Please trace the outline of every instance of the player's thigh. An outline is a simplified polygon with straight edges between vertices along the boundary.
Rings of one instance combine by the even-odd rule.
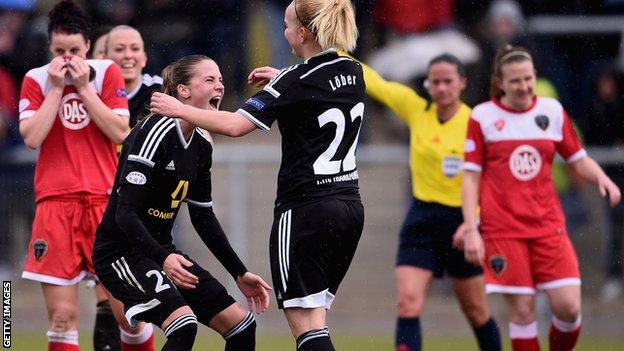
[[[73,325],[75,326],[76,320],[78,313],[78,284],[67,286],[56,285],[45,283],[41,284],[49,320],[52,320],[55,315],[61,315],[72,320]]]
[[[290,329],[295,339],[307,331],[321,329],[325,328],[326,324],[326,309],[321,307],[317,308],[284,308],[284,314],[287,320]]]
[[[104,258],[99,257],[96,250],[94,257],[94,264],[98,278],[107,290],[117,299],[123,303],[125,311],[125,316],[132,328],[140,321],[151,322],[160,327],[170,314],[187,304],[175,285],[169,279],[158,264],[140,254],[125,252],[117,252]]]
[[[398,314],[403,317],[415,317],[420,315],[426,299],[427,292],[433,276],[433,271],[412,266],[402,265],[395,268],[395,274],[397,294],[397,302]]]
[[[179,289],[180,294],[192,309],[197,317],[198,321],[205,325],[210,325],[216,316],[237,303],[228,293],[224,286],[198,263],[182,253],[178,252],[194,264],[186,268],[190,273],[198,277],[199,282],[194,289]],[[241,320],[241,316],[237,322]],[[232,318],[236,318],[234,315]]]

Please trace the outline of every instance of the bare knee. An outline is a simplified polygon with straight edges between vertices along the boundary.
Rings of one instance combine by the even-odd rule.
[[[524,325],[532,323],[536,320],[535,305],[533,297],[523,296],[515,296],[508,298],[507,302],[510,309],[510,319],[512,323]]]
[[[77,306],[73,306],[68,304],[60,304],[60,305],[53,307],[50,312],[50,330],[56,332],[65,332],[76,329],[77,316],[78,312],[77,310]]]
[[[424,296],[420,296],[414,292],[403,292],[399,293],[397,306],[397,310],[399,317],[406,318],[413,318],[418,317],[421,315],[424,303]]]
[[[481,304],[475,303],[467,303],[461,307],[471,326],[477,327],[482,325],[486,323],[489,318],[489,311],[487,307]]]
[[[576,301],[572,299],[569,300],[558,302],[556,306],[551,307],[553,314],[560,320],[566,322],[575,322],[580,315],[581,311],[580,301]]]

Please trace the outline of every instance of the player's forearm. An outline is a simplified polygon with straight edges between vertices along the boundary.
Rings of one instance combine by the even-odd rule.
[[[25,145],[32,149],[40,147],[52,128],[55,120],[57,116],[62,96],[62,89],[58,89],[52,88],[48,93],[39,109],[31,117],[21,120],[19,126],[20,133],[24,141]]]
[[[477,228],[477,213],[479,190],[479,186],[481,174],[478,172],[468,171],[464,171],[462,183],[462,212],[464,220],[464,223],[468,229]]]
[[[248,271],[247,269],[231,246],[221,226],[212,209],[201,208],[197,208],[189,206],[189,211],[191,215],[191,219],[194,227],[202,240],[217,259],[234,278],[241,276]]]
[[[589,182],[593,183],[597,183],[601,177],[607,177],[601,167],[593,159],[588,156],[585,156],[579,160],[570,164],[570,167],[583,179]]]
[[[162,266],[168,254],[160,245],[149,233],[141,221],[133,207],[120,202],[116,211],[115,220],[117,224],[122,230],[135,248],[139,249],[158,264]]]
[[[212,111],[201,109],[186,104],[181,107],[179,114],[179,117],[192,124],[211,132],[232,137],[239,137],[247,134],[254,130],[256,127],[244,117],[237,113],[225,111]]]
[[[85,106],[88,111],[90,116],[101,131],[113,142],[118,144],[122,143],[126,136],[129,125],[129,116],[120,116],[104,103],[96,93],[91,86],[87,86],[79,92]]]

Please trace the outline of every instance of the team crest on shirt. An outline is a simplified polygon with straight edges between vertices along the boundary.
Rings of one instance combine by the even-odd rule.
[[[507,262],[505,258],[503,256],[499,255],[494,255],[489,258],[489,263],[490,267],[496,276],[500,277],[503,273],[505,270],[507,266]]]
[[[69,93],[62,98],[59,110],[59,114],[62,124],[67,128],[73,130],[78,130],[83,128],[89,124],[90,118],[78,93]]]
[[[505,121],[501,119],[498,119],[494,124],[495,128],[499,131],[500,131],[504,128],[505,124]]]
[[[548,128],[549,124],[549,120],[548,116],[544,115],[539,115],[535,117],[535,122],[538,127],[544,131]]]
[[[509,158],[509,165],[511,172],[516,179],[523,181],[527,181],[532,179],[538,175],[541,169],[542,163],[541,155],[537,149],[530,145],[520,145],[514,149]]]
[[[40,240],[36,240],[33,244],[33,252],[35,257],[37,261],[41,261],[43,257],[44,257],[48,250],[48,245],[46,241],[45,240],[39,239]]]

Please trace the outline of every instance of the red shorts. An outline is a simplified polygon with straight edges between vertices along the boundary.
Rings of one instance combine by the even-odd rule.
[[[542,237],[523,239],[485,239],[485,265],[486,293],[533,294],[538,290],[544,290],[581,284],[579,267],[576,253],[567,233]]]
[[[86,195],[47,199],[42,201],[37,204],[30,243],[28,249],[28,257],[22,274],[22,278],[58,285],[74,285],[87,276],[95,273],[91,257],[96,230],[103,216],[108,200],[107,196]]]

